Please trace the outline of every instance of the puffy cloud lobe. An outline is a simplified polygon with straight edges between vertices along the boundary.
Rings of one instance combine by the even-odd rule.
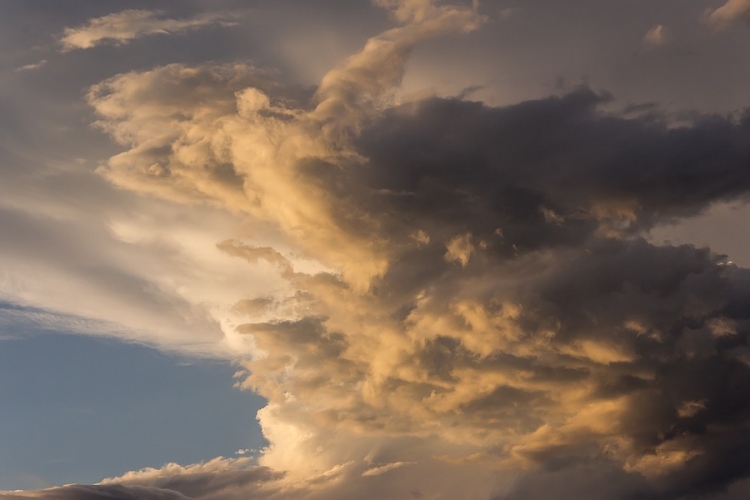
[[[433,37],[450,33],[467,33],[477,29],[486,19],[478,15],[476,5],[471,8],[459,7],[451,5],[438,5],[432,0],[377,0],[375,3],[391,10],[394,16],[403,26],[392,29],[370,39],[362,51],[350,57],[338,68],[332,70],[324,76],[316,93],[317,106],[311,117],[321,124],[325,138],[338,145],[356,135],[369,117],[387,104],[389,95],[401,81],[404,73],[406,58],[417,43]]]
[[[375,300],[362,316],[348,319],[358,330],[344,329],[344,316],[358,311],[331,313],[330,318],[247,327],[269,356],[253,363],[250,383],[279,407],[261,415],[261,423],[273,428],[272,416],[289,420],[303,415],[314,448],[324,430],[333,427],[352,432],[394,432],[428,439],[438,433],[445,442],[472,444],[476,453],[484,449],[485,460],[504,467],[525,467],[538,463],[574,463],[606,449],[628,469],[683,485],[721,480],[720,475],[740,464],[724,447],[740,438],[731,422],[745,415],[745,337],[719,344],[710,329],[714,318],[733,317],[747,290],[746,277],[716,263],[708,254],[690,248],[657,248],[642,242],[609,244],[545,262],[536,257],[519,264],[484,268],[467,283],[455,277],[428,300],[421,298],[402,322],[392,320],[395,310],[377,311]],[[702,456],[717,469],[694,471],[683,477],[680,473],[686,459]],[[502,304],[504,294],[522,305]],[[333,298],[322,300],[333,308],[341,302]],[[746,325],[746,313],[737,316]],[[724,393],[733,384],[737,392]],[[730,277],[741,285],[728,285]],[[265,458],[274,459],[273,448]]]
[[[360,262],[370,263],[370,269],[359,268],[365,280],[382,266],[382,259],[374,254],[377,241],[368,246],[358,244],[331,221],[331,204],[317,180],[299,167],[304,158],[335,158],[338,154],[329,144],[311,132],[316,125],[300,107],[308,104],[312,96],[303,89],[286,89],[272,83],[264,73],[243,65],[193,69],[178,65],[171,65],[145,73],[120,75],[92,89],[89,99],[103,118],[99,124],[120,142],[137,146],[111,159],[101,173],[120,186],[148,192],[179,201],[201,201],[215,204],[253,217],[261,222],[271,220],[280,225],[288,236],[307,239],[309,247],[319,247],[316,256],[330,252],[329,258],[341,265],[352,255],[358,255]],[[203,93],[203,105],[195,106],[195,92]],[[336,167],[328,164],[321,173],[333,173]]]
[[[120,12],[107,15],[89,20],[85,25],[72,28],[66,28],[60,39],[60,43],[64,52],[79,49],[88,49],[109,42],[121,45],[146,35],[177,33],[205,27],[214,24],[227,24],[226,17],[206,14],[186,19],[176,19],[162,18],[164,12],[152,10],[125,10]]]
[[[325,192],[322,177],[335,178],[342,164],[357,154],[341,142],[357,132],[388,100],[388,93],[400,83],[407,55],[416,42],[446,33],[472,31],[482,22],[473,9],[424,4],[418,19],[370,39],[363,50],[326,75],[312,97],[303,91],[279,87],[260,71],[241,65],[194,69],[175,64],[144,73],[119,75],[92,88],[88,99],[102,118],[100,125],[120,143],[137,145],[128,151],[111,159],[103,173],[118,185],[159,194],[173,199],[210,201],[263,220],[271,220],[295,240],[304,238],[306,250],[314,257],[336,267],[360,287],[366,287],[369,279],[385,270],[386,243],[373,237],[365,243],[363,238],[377,222],[364,220],[357,212],[342,211]],[[204,94],[196,107],[196,92]]]

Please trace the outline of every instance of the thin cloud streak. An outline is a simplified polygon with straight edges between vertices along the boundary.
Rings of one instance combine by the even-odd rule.
[[[227,16],[211,14],[205,14],[186,19],[175,19],[163,18],[164,11],[154,10],[126,10],[119,12],[88,20],[86,24],[76,27],[65,28],[60,40],[63,53],[79,49],[89,49],[107,43],[113,43],[117,45],[123,45],[143,36],[158,34],[175,34],[219,24],[227,26],[232,24]]]
[[[25,65],[17,68],[16,70],[17,72],[30,71],[38,69],[45,65],[47,62],[47,60],[38,61],[40,62]]]

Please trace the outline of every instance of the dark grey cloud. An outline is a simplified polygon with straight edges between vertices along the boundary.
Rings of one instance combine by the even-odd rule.
[[[480,103],[455,100],[430,100],[390,110],[385,117],[364,132],[359,141],[360,150],[369,158],[369,165],[354,175],[364,177],[369,189],[387,199],[382,204],[405,218],[436,226],[467,230],[488,241],[497,241],[499,227],[506,252],[514,246],[521,251],[560,245],[578,245],[598,229],[631,233],[647,229],[663,219],[693,215],[715,202],[746,196],[750,181],[750,117],[699,116],[688,126],[672,126],[666,117],[654,113],[628,118],[604,114],[599,107],[609,99],[584,88],[570,94],[501,108],[488,107]]]

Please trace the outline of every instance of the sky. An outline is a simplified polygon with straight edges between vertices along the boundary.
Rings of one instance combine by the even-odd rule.
[[[750,0],[442,0],[213,0],[105,1],[2,0],[0,12],[0,500],[468,499],[635,499],[734,500],[750,496],[750,113]]]

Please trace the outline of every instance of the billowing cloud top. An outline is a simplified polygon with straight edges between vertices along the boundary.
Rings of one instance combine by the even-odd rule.
[[[262,394],[269,403],[257,416],[270,444],[256,463],[244,458],[137,471],[92,487],[72,486],[33,493],[5,494],[4,498],[212,498],[536,498],[543,483],[548,498],[653,498],[717,492],[748,475],[750,440],[750,273],[707,249],[653,244],[643,238],[658,223],[695,215],[718,201],[744,200],[750,190],[750,115],[694,115],[680,122],[650,106],[613,111],[611,96],[583,87],[551,97],[498,107],[459,98],[396,99],[408,55],[417,43],[436,36],[472,32],[487,21],[474,6],[439,5],[428,0],[380,1],[399,25],[370,39],[362,50],[329,72],[315,89],[281,84],[271,72],[242,63],[191,66],[179,63],[114,76],[90,88],[86,98],[99,117],[96,125],[124,148],[97,171],[118,187],[192,207],[207,206],[227,211],[251,227],[274,229],[261,237],[230,234],[214,243],[220,252],[248,266],[270,265],[286,286],[238,297],[211,312],[229,337],[251,338],[252,353],[242,359],[242,386]],[[601,491],[575,489],[582,476]]]

